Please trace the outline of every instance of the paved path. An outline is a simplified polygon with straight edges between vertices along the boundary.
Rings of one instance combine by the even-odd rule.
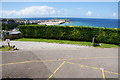
[[[2,66],[2,73],[3,78],[47,78],[48,80],[52,78],[88,78],[88,79],[91,78],[118,78],[118,49],[116,48],[94,48],[90,47],[73,45],[61,44],[48,43],[30,42],[20,42],[15,41],[10,44],[15,44],[16,46],[20,48],[20,50],[16,51],[12,51],[0,53],[2,54],[2,63],[0,66]],[[34,43],[34,47],[32,46]],[[23,50],[23,46],[24,44],[24,48]],[[104,70],[101,69],[104,68]]]

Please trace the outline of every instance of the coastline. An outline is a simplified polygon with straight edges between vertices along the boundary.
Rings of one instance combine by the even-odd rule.
[[[111,19],[97,18],[68,18],[64,17],[60,18],[58,17],[57,19],[67,19],[71,21],[70,23],[65,23],[60,25],[64,25],[75,26],[82,26],[80,25],[85,26],[98,27],[112,28],[120,28],[120,26],[118,26],[118,19]],[[42,18],[24,18],[22,19],[31,20],[44,20],[55,19],[57,18],[55,17],[46,17]]]
[[[86,26],[97,27],[112,28],[120,28],[120,26],[118,24],[118,19],[109,19],[95,18],[65,18],[67,17],[63,18],[59,18],[58,16],[58,18],[52,17],[54,18],[50,17],[52,18],[47,17],[49,18],[45,17],[45,18],[15,18],[17,19],[13,18],[15,20],[20,19],[21,20],[22,19],[24,22],[21,21],[20,24],[21,23],[25,24],[23,23],[28,24],[36,24],[40,22],[41,22],[44,24],[41,25],[47,25],[42,22],[47,21],[50,22],[52,22],[48,20],[55,20],[53,19],[60,20],[70,20],[66,22],[67,21],[63,21],[62,23],[58,21],[60,23],[48,23],[48,25],[52,25],[50,24],[57,25],[61,25],[65,26],[63,25],[74,26]]]

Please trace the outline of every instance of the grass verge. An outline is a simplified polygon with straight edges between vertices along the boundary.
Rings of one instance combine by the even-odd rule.
[[[53,43],[66,44],[73,44],[87,46],[92,46],[92,43],[91,42],[77,41],[61,40],[49,39],[41,39],[27,38],[23,38],[19,39],[15,39],[15,41],[25,41],[38,42],[44,42]],[[120,47],[120,46],[112,44],[99,43],[101,44],[101,46],[97,46],[97,48],[116,48]]]
[[[0,51],[10,51],[12,48],[13,47],[0,47]]]

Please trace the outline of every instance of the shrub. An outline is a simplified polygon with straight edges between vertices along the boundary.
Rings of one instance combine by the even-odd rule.
[[[120,29],[112,28],[104,28],[96,27],[76,26],[68,26],[52,25],[19,25],[18,27],[19,29],[22,33],[24,37],[31,38],[37,38],[58,39],[71,40],[86,41],[91,41],[92,43],[92,38],[95,37],[96,41],[96,42],[109,43],[116,44],[120,44],[120,34],[118,34],[120,31]]]
[[[2,30],[10,30],[16,28],[17,28],[18,24],[7,24],[3,23],[1,24],[2,26]]]

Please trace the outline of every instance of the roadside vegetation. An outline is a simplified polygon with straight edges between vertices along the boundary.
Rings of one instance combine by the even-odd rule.
[[[92,42],[93,38],[95,38],[95,42],[98,43],[114,44],[119,45],[120,43],[120,34],[117,33],[120,33],[120,29],[114,28],[107,28],[97,27],[81,26],[68,26],[52,25],[19,25],[18,27],[20,31],[21,31],[24,38],[41,38],[50,39],[65,40],[77,41],[81,41]]]
[[[16,28],[17,28],[18,24],[8,24],[2,23],[2,30],[10,30]]]
[[[62,40],[48,39],[41,39],[27,38],[22,38],[20,39],[15,39],[15,41],[25,41],[38,42],[44,42],[53,43],[66,44],[72,44],[86,46],[93,46],[92,42],[78,41]],[[114,44],[110,44],[100,43],[102,45],[96,47],[100,48],[118,48],[119,46]]]
[[[9,51],[14,48],[10,47],[0,47],[0,51]]]

